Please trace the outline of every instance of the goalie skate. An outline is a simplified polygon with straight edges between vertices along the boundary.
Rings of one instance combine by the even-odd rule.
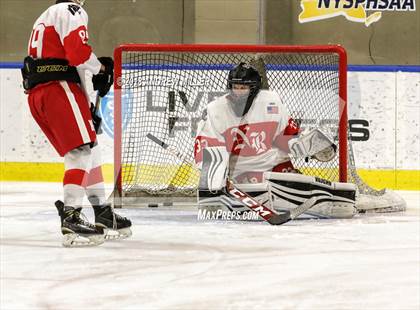
[[[84,216],[81,212],[81,208],[75,208],[67,206],[66,207],[62,201],[56,201],[55,204],[61,219],[61,229],[63,236],[62,245],[65,247],[75,247],[96,246],[102,244],[104,241],[104,233],[103,229],[92,224],[80,218]]]
[[[386,189],[379,191],[377,191],[373,194],[357,193],[356,206],[358,213],[380,213],[397,212],[401,212],[406,210],[406,204],[405,200],[396,193],[391,190]]]
[[[95,225],[104,229],[105,239],[109,240],[124,239],[129,237],[132,235],[131,226],[132,225],[130,220],[115,213],[111,205],[106,203],[107,204],[99,205],[99,200],[96,196],[92,196],[88,198],[92,205],[94,209],[95,219]]]

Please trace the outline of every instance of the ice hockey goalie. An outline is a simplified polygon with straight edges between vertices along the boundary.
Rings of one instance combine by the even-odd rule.
[[[208,105],[199,125],[195,142],[195,160],[201,169],[199,200],[200,206],[213,205],[219,203],[230,209],[242,207],[222,194],[225,178],[229,177],[239,188],[266,205],[278,210],[295,208],[311,197],[317,197],[317,203],[306,213],[314,216],[324,218],[351,218],[357,213],[356,202],[356,185],[349,183],[330,182],[316,177],[302,175],[292,166],[291,157],[311,158],[321,161],[331,161],[336,155],[336,148],[332,139],[320,129],[301,130],[298,125],[290,116],[277,92],[261,89],[262,79],[258,71],[250,65],[241,63],[230,71],[227,79],[228,93],[216,99]]]

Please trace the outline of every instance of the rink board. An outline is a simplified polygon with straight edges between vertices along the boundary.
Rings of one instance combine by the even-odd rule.
[[[62,182],[64,171],[64,164],[58,163],[4,162],[0,162],[0,181],[20,181],[24,180],[36,182],[36,181],[47,182]],[[395,170],[385,169],[379,170],[361,169],[357,169],[357,172],[367,184],[377,189],[386,188],[395,189],[420,190],[420,170]],[[104,179],[107,184],[113,184],[113,165],[109,164],[104,164],[103,169]]]

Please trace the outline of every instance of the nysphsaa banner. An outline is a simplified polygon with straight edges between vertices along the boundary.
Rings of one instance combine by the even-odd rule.
[[[301,4],[302,11],[299,16],[299,22],[302,23],[317,21],[331,18],[339,16],[343,16],[348,20],[354,22],[363,23],[367,26],[380,20],[382,16],[382,11],[394,11],[398,12],[411,11],[416,11],[415,0],[301,0],[300,6]]]

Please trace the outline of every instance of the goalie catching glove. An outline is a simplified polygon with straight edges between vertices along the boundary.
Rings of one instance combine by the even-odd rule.
[[[114,63],[112,58],[110,57],[99,57],[98,59],[104,67],[105,69],[92,77],[92,81],[94,90],[98,91],[98,93],[100,97],[104,97],[109,92],[110,88],[113,84],[113,79]]]
[[[289,146],[291,156],[295,158],[314,158],[322,162],[326,162],[330,161],[335,157],[336,153],[337,147],[331,138],[325,133],[319,129],[313,129],[302,133],[299,137],[289,140],[288,144]]]

